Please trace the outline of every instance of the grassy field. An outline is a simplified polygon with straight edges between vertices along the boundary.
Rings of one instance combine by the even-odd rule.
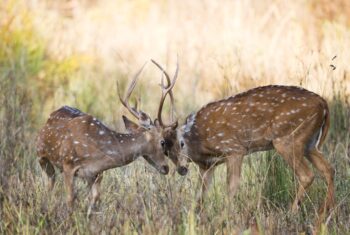
[[[173,168],[168,176],[161,175],[141,159],[127,166],[105,172],[102,187],[102,198],[99,211],[91,220],[86,219],[87,191],[84,182],[77,180],[79,198],[72,216],[67,211],[62,175],[58,174],[57,184],[51,192],[45,188],[35,151],[34,139],[51,112],[63,105],[74,106],[97,117],[114,129],[122,131],[121,115],[127,113],[119,104],[116,93],[116,80],[124,87],[130,78],[144,62],[152,58],[165,65],[173,72],[178,54],[181,73],[174,89],[178,116],[181,122],[190,113],[210,101],[238,93],[257,86],[271,84],[300,85],[321,95],[328,100],[331,113],[331,126],[323,151],[335,169],[336,207],[322,226],[321,234],[350,234],[350,63],[350,5],[347,0],[337,0],[330,3],[325,0],[270,1],[266,0],[228,1],[133,1],[111,0],[39,1],[9,0],[0,2],[0,234],[253,234],[256,229],[263,234],[296,234],[310,231],[319,205],[325,196],[326,186],[318,173],[298,214],[292,215],[287,208],[293,199],[297,185],[292,173],[280,157],[273,152],[257,153],[245,158],[244,168],[240,188],[234,199],[227,196],[226,189],[226,167],[221,165],[216,171],[213,184],[205,203],[206,208],[202,215],[195,214],[195,206],[199,174],[197,167],[192,163],[188,176],[182,177]],[[141,108],[155,115],[160,94],[158,69],[148,64],[135,91],[141,98]]]

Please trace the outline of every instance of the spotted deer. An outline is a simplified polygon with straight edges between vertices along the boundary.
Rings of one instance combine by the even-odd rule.
[[[323,205],[319,211],[320,215],[334,206],[334,170],[319,149],[325,140],[330,124],[329,111],[327,103],[323,98],[316,94],[300,87],[271,85],[255,88],[239,94],[207,104],[196,112],[187,117],[184,125],[177,129],[176,134],[168,135],[164,142],[172,145],[165,145],[165,151],[171,156],[183,162],[186,158],[199,166],[200,172],[201,191],[198,201],[199,208],[202,207],[204,197],[209,186],[216,166],[226,162],[227,169],[227,181],[229,194],[233,196],[237,189],[240,179],[243,157],[254,152],[275,149],[290,166],[297,177],[299,184],[295,199],[291,207],[293,212],[297,211],[307,189],[313,181],[314,174],[308,165],[308,161],[323,175],[328,185],[326,198]],[[169,75],[160,65],[156,64],[168,79]]]
[[[169,170],[163,151],[164,141],[162,134],[163,129],[157,120],[152,121],[149,115],[140,110],[136,107],[131,107],[128,101],[134,89],[139,76],[143,68],[143,66],[134,77],[130,85],[126,94],[125,99],[122,99],[118,88],[119,98],[122,104],[127,108],[129,112],[139,120],[139,131],[132,133],[117,133],[109,128],[96,118],[77,109],[65,106],[52,113],[37,137],[37,151],[40,165],[43,171],[48,177],[48,186],[50,190],[53,186],[55,181],[55,170],[54,166],[63,171],[64,180],[67,191],[67,205],[72,208],[74,200],[74,177],[79,177],[86,180],[90,189],[90,203],[88,211],[89,216],[98,199],[100,194],[99,190],[103,172],[109,169],[126,165],[130,163],[140,156],[142,156],[162,174],[167,174]],[[170,92],[172,87],[163,90],[163,96]],[[159,112],[163,111],[160,105]],[[158,116],[162,115],[158,112]]]
[[[253,89],[228,98],[207,104],[197,112],[188,116],[180,131],[179,139],[182,150],[181,154],[188,157],[199,166],[203,180],[200,204],[203,204],[203,197],[209,185],[216,166],[225,162],[227,166],[227,182],[230,195],[235,195],[240,178],[242,161],[244,156],[253,152],[270,150],[274,148],[283,158],[293,170],[299,182],[299,186],[291,210],[295,212],[302,200],[306,190],[313,181],[314,175],[308,164],[307,160],[325,177],[328,187],[326,198],[320,213],[325,209],[330,209],[334,203],[334,170],[319,150],[326,137],[330,122],[327,102],[321,97],[314,93],[299,87],[291,86],[266,86]]]

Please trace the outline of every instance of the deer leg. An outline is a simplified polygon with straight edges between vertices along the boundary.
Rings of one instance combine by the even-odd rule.
[[[47,185],[48,190],[51,191],[55,183],[55,171],[54,167],[48,159],[44,157],[42,157],[39,159],[39,163],[41,167],[43,172],[46,179]]]
[[[235,194],[239,185],[239,183],[241,175],[241,168],[243,160],[243,156],[241,155],[239,156],[229,156],[227,159],[227,180],[228,192],[231,198],[232,197],[235,195]]]
[[[297,211],[300,204],[304,198],[306,191],[306,190],[312,183],[314,178],[314,174],[313,173],[309,168],[305,159],[301,159],[299,166],[301,168],[297,170],[295,168],[294,170],[297,176],[299,181],[299,185],[295,200],[294,201],[292,207],[292,212],[296,212]]]
[[[197,204],[196,211],[199,212],[202,210],[204,202],[204,198],[207,192],[212,180],[215,168],[215,166],[207,168],[200,168],[200,173],[199,177],[200,189],[199,195],[197,197]]]
[[[94,211],[96,203],[97,202],[98,202],[100,195],[100,186],[103,176],[102,172],[101,174],[98,174],[94,179],[93,183],[91,184],[90,191],[90,203],[87,214],[88,218],[90,218],[93,209]]]
[[[68,165],[63,165],[63,172],[65,185],[67,193],[67,204],[70,210],[74,209],[73,208],[75,196],[74,193],[74,171],[72,167]]]
[[[320,214],[322,214],[333,207],[335,202],[334,201],[334,175],[335,173],[333,168],[330,164],[324,157],[322,153],[315,149],[312,150],[307,153],[307,156],[310,161],[324,177],[326,179],[328,188],[326,198],[323,207],[320,208],[319,213]]]
[[[302,147],[301,147],[294,141],[289,139],[284,141],[274,141],[273,144],[277,151],[286,161],[293,170],[294,174],[296,175],[299,182],[299,186],[297,191],[296,196],[291,208],[291,209],[294,214],[297,210],[305,195],[306,189],[312,184],[314,177],[313,173],[308,166],[306,160],[303,155],[304,151]]]

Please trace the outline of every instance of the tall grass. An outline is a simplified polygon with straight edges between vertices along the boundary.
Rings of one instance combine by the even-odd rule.
[[[180,77],[174,89],[179,120],[209,101],[231,95],[255,86],[273,83],[301,85],[320,94],[328,99],[331,113],[331,127],[323,151],[336,170],[336,209],[324,223],[324,234],[349,234],[350,188],[349,153],[350,146],[349,69],[350,24],[348,16],[349,8],[347,1],[338,0],[333,3],[306,1],[192,1],[184,3],[173,1],[77,1],[73,4],[48,1],[31,1],[11,0],[0,3],[0,184],[0,234],[91,234],[102,233],[125,234],[248,234],[258,229],[268,234],[293,234],[309,230],[326,190],[326,185],[318,174],[298,214],[293,216],[288,210],[297,186],[293,173],[275,152],[255,153],[245,159],[240,189],[233,199],[226,194],[226,169],[221,165],[216,171],[213,184],[205,203],[206,208],[202,216],[195,213],[199,169],[193,165],[188,176],[180,177],[173,170],[168,177],[160,175],[140,159],[131,165],[106,172],[102,186],[102,200],[99,213],[91,220],[86,219],[87,193],[84,182],[78,181],[79,196],[74,213],[70,216],[66,209],[62,177],[59,173],[56,187],[50,192],[44,187],[39,166],[36,158],[34,141],[37,131],[51,112],[66,103],[96,116],[112,127],[120,130],[120,117],[124,111],[117,102],[116,79],[124,87],[128,80],[147,59],[153,58],[169,67],[169,71],[173,73],[176,55],[180,58]],[[160,93],[158,86],[160,75],[156,68],[148,65],[143,73],[134,98],[141,97],[142,110],[155,114]]]

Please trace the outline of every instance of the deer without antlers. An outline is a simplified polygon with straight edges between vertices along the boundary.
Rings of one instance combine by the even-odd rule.
[[[293,170],[300,184],[294,201],[291,207],[292,211],[296,211],[304,196],[306,189],[313,183],[314,175],[308,165],[307,160],[325,177],[328,186],[327,193],[323,206],[319,209],[320,214],[334,206],[334,170],[319,150],[326,137],[330,123],[328,106],[326,101],[318,95],[302,88],[293,86],[275,86],[271,85],[252,89],[228,98],[210,103],[202,107],[199,111],[188,116],[183,126],[177,130],[174,130],[164,138],[166,143],[173,143],[165,146],[165,151],[173,158],[178,158],[174,162],[184,162],[189,159],[197,164],[200,169],[201,192],[198,203],[202,206],[205,194],[209,186],[216,166],[225,162],[227,166],[227,182],[230,195],[234,195],[239,184],[243,157],[254,152],[275,149],[283,158]],[[166,74],[163,68],[156,64],[162,72]],[[187,169],[187,165],[182,166]]]
[[[134,116],[139,120],[139,125],[140,131],[126,134],[113,131],[92,116],[82,112],[77,109],[65,106],[52,113],[46,124],[39,133],[37,140],[37,152],[41,167],[48,177],[49,181],[49,188],[53,187],[55,180],[55,170],[54,166],[63,171],[64,179],[67,190],[67,202],[69,207],[72,208],[74,200],[74,177],[76,176],[86,180],[90,189],[90,205],[88,211],[89,216],[100,195],[99,189],[102,178],[103,171],[113,168],[123,166],[130,163],[140,156],[142,156],[162,174],[167,174],[169,169],[164,156],[163,150],[164,140],[162,134],[162,129],[156,120],[154,123],[148,115],[135,107],[131,107],[128,101],[136,84],[143,67],[134,77],[123,100],[118,89],[118,94],[121,102],[130,112]]]
[[[267,86],[256,88],[229,98],[211,103],[200,109],[197,113],[190,115],[182,129],[181,135],[183,148],[182,154],[189,156],[193,161],[199,165],[203,178],[202,193],[200,205],[203,201],[203,196],[208,187],[216,165],[227,163],[227,181],[230,194],[235,195],[239,182],[243,157],[252,152],[269,150],[274,148],[291,167],[299,182],[299,187],[294,201],[292,205],[292,211],[296,211],[303,198],[306,190],[313,182],[314,174],[308,165],[307,160],[325,177],[328,185],[328,191],[324,205],[321,209],[320,213],[325,209],[332,208],[334,201],[334,186],[333,182],[334,170],[319,150],[326,137],[329,126],[329,113],[328,106],[325,100],[316,94],[298,87],[288,86]]]

